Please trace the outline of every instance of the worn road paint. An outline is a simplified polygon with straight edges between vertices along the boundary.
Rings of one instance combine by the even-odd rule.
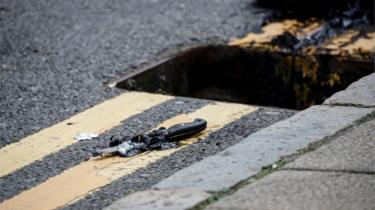
[[[242,38],[234,40],[228,43],[231,46],[248,47],[248,46],[265,48],[273,46],[274,51],[280,50],[271,44],[272,39],[286,32],[288,32],[296,36],[299,40],[309,37],[323,29],[326,23],[323,21],[312,20],[304,22],[300,22],[296,20],[282,20],[284,21],[270,23],[264,26],[261,33],[250,33]],[[364,53],[368,54],[375,52],[375,34],[374,29],[369,29],[366,33],[357,28],[347,30],[343,33],[327,39],[319,49],[320,50],[329,50],[330,54],[334,55],[341,54],[348,54],[352,55]],[[306,47],[305,53],[317,53],[316,45]]]
[[[0,151],[0,176],[6,175],[29,164],[61,149],[77,142],[74,138],[79,132],[95,133],[100,134],[120,124],[120,122],[136,114],[138,114],[154,106],[173,98],[170,96],[137,92],[128,92],[97,105],[59,123],[27,137],[17,142],[4,147]]]
[[[294,20],[286,20],[284,21],[271,23],[263,27],[262,28],[262,32],[260,33],[251,33],[247,35],[243,38],[237,39],[230,42],[229,45],[234,46],[240,46],[245,45],[251,43],[269,43],[274,37],[282,34],[287,31],[289,31],[293,28],[297,28],[300,24],[298,21]]]
[[[331,50],[331,54],[339,54],[345,51],[350,54],[361,53],[367,53],[374,52],[375,50],[375,32],[369,32],[364,35],[360,35],[360,31],[354,30],[349,30],[344,33],[331,39],[326,41],[322,47],[324,49],[326,49]]]
[[[300,39],[306,38],[320,30],[323,26],[325,22],[319,21],[314,21],[300,22],[296,20],[285,20],[283,21],[270,23],[263,27],[261,33],[250,33],[243,38],[238,39],[234,40],[229,43],[230,46],[246,46],[249,44],[259,45],[270,44],[273,38],[283,34],[283,33],[288,32],[294,35]]]
[[[196,136],[184,141],[181,147],[160,151],[153,151],[145,153],[129,158],[112,157],[108,158],[93,158],[65,171],[59,175],[51,178],[39,185],[23,192],[16,196],[0,204],[0,209],[5,209],[9,210],[14,209],[43,210],[54,209],[73,202],[109,183],[123,176],[130,174],[143,167],[175,152],[198,140],[208,136],[211,133],[246,114],[256,111],[259,108],[244,105],[227,103],[216,103],[207,105],[187,115],[179,115],[168,120],[157,127],[163,126],[167,127],[174,124],[189,121],[199,117],[207,120],[208,124],[207,129]]]

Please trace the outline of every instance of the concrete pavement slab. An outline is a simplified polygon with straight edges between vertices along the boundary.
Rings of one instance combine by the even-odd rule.
[[[301,209],[320,210],[347,210],[351,209],[362,210],[369,210],[374,209],[375,191],[375,175],[354,174],[344,173],[293,171],[278,171],[262,179],[239,190],[235,193],[207,207],[209,210],[232,209],[239,209],[243,210],[248,209],[256,210],[281,209],[297,210]]]
[[[305,148],[310,143],[332,135],[338,131],[351,125],[357,120],[371,113],[373,109],[346,107],[313,106],[301,112],[286,120],[274,124],[258,132],[251,135],[247,138],[239,143],[215,155],[196,163],[191,166],[180,171],[154,186],[156,189],[169,189],[191,187],[210,192],[220,191],[226,189],[247,178],[259,172],[262,167],[276,162],[280,157],[294,153],[299,149]]]
[[[172,190],[148,190],[134,193],[120,200],[108,207],[103,210],[130,210],[134,209],[141,210],[147,210],[151,209],[158,210],[164,210],[187,209],[193,207],[197,203],[201,202],[211,196],[210,194],[196,189],[176,189]]]
[[[375,137],[374,133],[375,123],[375,119],[373,119],[353,128],[334,139],[331,143],[324,145],[315,151],[304,155],[292,162],[286,165],[285,168],[298,169],[329,170],[339,170],[359,172],[368,172],[375,173]]]
[[[356,82],[352,83],[348,88],[342,91],[336,93],[325,101],[324,104],[328,104],[332,105],[336,104],[347,105],[356,105],[370,107],[375,107],[375,73],[374,73],[362,78]]]

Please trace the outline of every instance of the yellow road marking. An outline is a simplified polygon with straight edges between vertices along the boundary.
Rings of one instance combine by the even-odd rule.
[[[111,157],[109,158],[93,158],[74,167],[69,169],[58,175],[49,179],[43,183],[35,187],[23,192],[16,196],[0,204],[0,209],[5,209],[9,210],[14,209],[43,210],[54,209],[75,201],[105,185],[125,175],[130,174],[143,167],[175,152],[221,128],[225,125],[245,115],[258,109],[255,107],[237,104],[223,103],[205,105],[203,108],[199,109],[192,113],[185,115],[180,115],[170,119],[160,125],[167,127],[173,124],[189,121],[197,117],[208,120],[208,128],[200,134],[183,142],[183,146],[177,148],[161,151],[154,151],[146,153],[130,158]]]
[[[249,45],[254,46],[263,46],[271,43],[272,39],[286,32],[288,32],[294,35],[300,39],[307,37],[315,33],[323,27],[324,23],[323,21],[312,21],[314,20],[304,22],[300,22],[296,20],[292,19],[289,19],[277,22],[270,23],[262,27],[262,33],[250,33],[243,38],[237,39],[230,42],[229,43],[230,46],[240,46],[245,47]]]
[[[343,45],[343,49],[349,51],[349,52],[356,51],[356,50],[362,52],[374,52],[375,50],[375,32],[370,32],[372,33],[367,33],[365,37],[362,37],[360,38],[356,41],[348,45],[344,46]]]
[[[362,53],[370,52],[374,52],[375,48],[375,32],[370,32],[365,34],[367,35],[361,37],[354,42],[352,42],[352,38],[356,36],[360,33],[360,31],[354,30],[347,30],[346,32],[340,35],[326,41],[322,48],[328,49],[331,50],[335,50],[338,52],[343,51],[347,51],[351,54],[352,54],[356,51],[358,51]]]
[[[262,27],[262,32],[258,33],[250,33],[244,37],[239,39],[233,40],[228,43],[229,46],[250,47],[259,47],[263,49],[281,50],[272,44],[271,43],[272,39],[286,32],[288,32],[296,36],[297,38],[302,39],[309,37],[320,30],[325,26],[326,22],[323,21],[313,20],[302,22],[291,19],[270,23]],[[374,52],[375,48],[375,34],[372,30],[353,42],[352,38],[360,34],[360,30],[356,29],[345,30],[344,33],[332,38],[328,39],[324,43],[319,49],[314,45],[306,47],[305,52],[309,54],[319,52],[321,52],[316,50],[329,50],[331,54],[347,54],[354,55],[357,53],[361,54]]]
[[[76,142],[74,138],[79,132],[91,132],[99,134],[120,124],[124,120],[136,114],[138,114],[156,105],[166,101],[174,97],[155,94],[151,94],[139,92],[128,92],[97,105],[59,123],[27,137],[17,142],[4,147],[0,151],[0,176],[6,175],[29,164]]]
[[[229,43],[229,45],[238,46],[239,46],[255,42],[258,43],[268,43],[276,36],[280,35],[286,31],[291,30],[291,28],[296,28],[299,24],[299,22],[295,20],[286,20],[282,22],[277,22],[271,23],[263,27],[262,28],[262,32],[260,33],[249,33],[246,37],[234,40]]]
[[[323,45],[324,48],[334,50],[338,50],[343,46],[341,45],[345,45],[351,42],[351,39],[359,34],[359,31],[353,30],[347,30],[346,32],[340,35],[334,37],[325,41],[325,42]]]
[[[230,42],[229,43],[230,46],[245,46],[249,44],[269,44],[273,38],[283,34],[284,32],[288,32],[300,38],[306,37],[314,33],[320,29],[323,25],[323,21],[314,21],[300,22],[296,20],[293,19],[289,20],[282,20],[284,21],[270,23],[263,27],[261,33],[250,33],[243,38],[237,39]]]

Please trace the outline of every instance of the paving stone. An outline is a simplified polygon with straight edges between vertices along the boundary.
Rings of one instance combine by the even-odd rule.
[[[369,75],[365,77],[364,77],[356,82],[352,83],[348,88],[342,91],[336,93],[325,101],[324,104],[333,104],[354,105],[358,105],[370,107],[374,107],[375,105],[375,73],[373,73]]]
[[[104,210],[124,210],[128,209],[147,210],[152,209],[159,210],[163,209],[164,210],[185,209],[193,207],[195,204],[200,202],[208,198],[211,194],[195,189],[177,189],[173,190],[148,190],[135,193],[129,195],[119,200]]]
[[[340,170],[362,172],[375,172],[375,137],[374,133],[375,123],[375,118],[351,129],[335,139],[330,143],[321,147],[315,151],[302,156],[296,160],[289,164],[287,164],[285,168],[302,168],[326,170]]]
[[[157,189],[167,189],[191,187],[197,188],[208,192],[212,192],[224,190],[245,179],[259,172],[263,166],[271,164],[276,161],[282,156],[294,153],[297,150],[305,147],[310,143],[331,135],[355,122],[357,120],[372,112],[374,109],[346,107],[313,106],[308,109],[298,113],[290,118],[272,125],[258,132],[251,135],[239,143],[215,155],[209,157],[186,168],[181,170],[153,187]]]
[[[356,174],[344,173],[294,171],[293,171],[280,171],[267,176],[262,179],[239,190],[235,193],[214,203],[206,208],[210,210],[227,209],[248,209],[255,210],[259,209],[263,210],[274,209],[272,210],[283,209],[293,210],[298,209],[341,210],[351,209],[359,210],[374,209],[375,191],[375,175]]]

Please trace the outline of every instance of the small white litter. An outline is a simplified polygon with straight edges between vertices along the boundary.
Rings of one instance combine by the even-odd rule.
[[[98,134],[92,133],[78,133],[74,138],[79,141],[86,140],[88,140],[98,137]]]
[[[186,104],[185,103],[184,101],[175,101],[177,102],[173,102],[178,105],[182,104]]]

